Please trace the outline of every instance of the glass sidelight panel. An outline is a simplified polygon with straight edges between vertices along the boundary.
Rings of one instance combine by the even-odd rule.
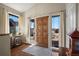
[[[60,30],[60,16],[52,16],[52,30],[55,29],[56,31],[54,31],[58,33],[59,28]],[[58,30],[56,30],[56,29],[57,29]]]
[[[36,20],[32,19],[30,21],[30,42],[31,44],[35,44],[36,43],[35,38],[35,21]]]
[[[59,47],[59,39],[60,27],[60,15],[56,15],[58,16],[52,16],[52,47],[60,48]]]
[[[33,18],[31,21],[30,19],[30,36],[34,36],[34,33],[35,23]]]

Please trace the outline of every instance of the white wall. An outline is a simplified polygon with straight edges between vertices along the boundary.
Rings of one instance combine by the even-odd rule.
[[[29,22],[30,18],[36,18],[36,17],[48,15],[56,12],[56,13],[62,10],[65,10],[65,4],[61,3],[63,4],[59,3],[42,3],[44,4],[40,3],[41,4],[38,4],[30,9],[24,13],[25,19],[24,23],[25,22],[24,28],[25,27],[26,34],[27,38],[26,36],[28,42],[27,43],[30,41],[29,38],[29,30],[28,32],[29,28]],[[27,18],[30,17],[29,19]]]
[[[12,13],[16,15],[23,15],[21,13],[11,8],[0,3],[0,20],[1,24],[0,22],[0,28],[3,30],[0,30],[1,33],[0,34],[4,33],[2,34],[6,33],[9,33],[9,22],[8,13]],[[2,26],[2,24],[3,24],[3,25]]]
[[[23,32],[26,38],[26,43],[30,43],[30,39],[29,28],[29,23],[30,25],[29,20],[30,18],[25,15],[24,16],[24,21]]]
[[[5,5],[1,3],[0,2],[0,6],[6,9],[7,12],[9,12],[19,15],[20,15],[22,14],[18,11]]]
[[[0,35],[9,33],[9,25],[8,12],[15,13],[13,14],[21,15],[21,13],[15,10],[4,5],[0,4]],[[0,36],[0,55],[10,55],[10,51],[11,53],[10,48],[10,38],[8,34],[8,36],[2,35],[4,36]]]
[[[26,14],[25,12],[26,16],[35,17],[43,15],[47,14],[45,15],[55,12],[60,11],[65,9],[65,4],[61,3],[38,3],[38,4],[27,11],[26,10]]]

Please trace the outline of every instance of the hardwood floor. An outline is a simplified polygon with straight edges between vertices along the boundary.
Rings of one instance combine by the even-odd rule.
[[[22,45],[11,49],[11,56],[34,56],[28,53],[23,52],[22,50],[28,47],[29,46],[31,45],[26,44],[22,44]],[[52,52],[52,56],[58,56],[58,52],[53,50]]]
[[[28,53],[23,52],[22,50],[29,46],[28,44],[22,44],[22,45],[11,49],[11,56],[34,56]]]

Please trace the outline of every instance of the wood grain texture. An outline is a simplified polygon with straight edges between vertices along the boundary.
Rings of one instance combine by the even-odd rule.
[[[23,52],[22,50],[28,47],[30,45],[26,44],[22,44],[22,45],[11,49],[11,56],[34,56],[28,53]]]
[[[37,28],[36,27],[37,36],[36,34],[37,40],[37,45],[41,46],[45,47],[43,46],[48,47],[48,16],[44,16],[46,17],[42,17],[36,18]]]

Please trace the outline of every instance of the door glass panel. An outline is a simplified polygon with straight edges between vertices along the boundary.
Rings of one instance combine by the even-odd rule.
[[[30,20],[30,36],[33,36],[34,35],[34,31],[35,25],[34,19]]]
[[[58,15],[56,16],[52,16],[52,47],[54,47],[58,48],[59,46],[59,36],[60,24],[60,16]]]
[[[36,20],[32,19],[30,21],[30,42],[31,44],[35,44],[35,21]]]

